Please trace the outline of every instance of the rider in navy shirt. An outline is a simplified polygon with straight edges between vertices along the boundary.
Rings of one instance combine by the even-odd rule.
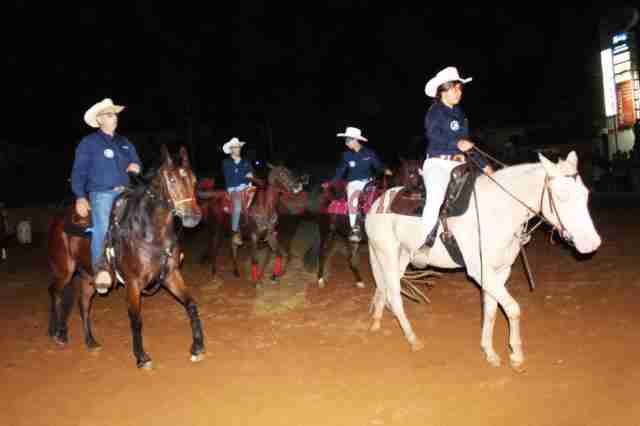
[[[233,236],[233,243],[236,245],[242,245],[242,238],[239,230],[239,226],[242,207],[242,192],[249,186],[250,180],[253,176],[254,170],[251,164],[248,160],[241,158],[241,148],[246,143],[240,141],[235,137],[223,145],[223,152],[231,156],[223,161],[223,171],[225,179],[225,184],[227,191],[230,195],[233,205],[233,209],[231,217]]]
[[[360,229],[357,218],[359,195],[362,190],[371,177],[372,170],[383,171],[388,175],[392,174],[390,170],[386,169],[373,150],[361,144],[368,140],[362,136],[360,129],[353,127],[347,127],[346,132],[337,134],[337,137],[345,137],[345,143],[349,150],[344,153],[334,176],[333,181],[334,182],[343,178],[346,171],[347,191],[347,197],[349,212],[349,221],[351,229],[351,233],[349,237],[350,241],[357,242],[361,241],[360,233]]]
[[[423,175],[428,200],[423,210],[423,222],[426,226],[427,236],[437,223],[440,207],[444,199],[452,170],[466,160],[464,154],[472,149],[474,145],[469,139],[469,132],[467,120],[459,104],[462,96],[463,84],[468,83],[472,78],[464,79],[460,77],[456,68],[448,67],[441,71],[426,84],[425,93],[436,100],[425,116],[425,135],[427,139],[427,157],[423,166]],[[491,166],[485,164],[481,159],[476,159],[482,166],[485,173],[492,174]]]
[[[129,182],[128,173],[141,173],[141,164],[134,146],[124,137],[115,132],[118,122],[118,115],[125,107],[113,104],[111,99],[107,98],[93,106],[85,113],[84,120],[90,126],[99,130],[83,138],[77,147],[71,177],[72,191],[76,197],[75,210],[82,217],[86,217],[91,212],[92,224],[91,253],[95,288],[100,293],[106,293],[113,282],[104,257],[104,240],[109,225],[112,206],[115,199]]]

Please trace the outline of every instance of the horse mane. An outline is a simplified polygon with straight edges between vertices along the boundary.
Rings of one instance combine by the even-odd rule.
[[[537,162],[533,163],[527,163],[519,164],[503,168],[498,170],[494,173],[493,177],[498,180],[509,182],[523,175],[528,174],[537,169],[541,167],[541,163]]]

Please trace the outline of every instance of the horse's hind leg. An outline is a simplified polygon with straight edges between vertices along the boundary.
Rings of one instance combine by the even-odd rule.
[[[193,342],[191,348],[191,361],[196,362],[204,358],[205,349],[203,339],[203,333],[202,326],[198,311],[197,305],[191,296],[190,291],[185,282],[181,274],[178,270],[174,270],[166,280],[165,285],[169,290],[185,307],[191,323]]]
[[[376,254],[375,248],[371,245],[369,245],[370,261],[375,283],[376,283],[376,291],[372,301],[373,314],[372,317],[373,321],[370,330],[375,332],[380,330],[381,326],[381,320],[383,315],[386,298],[385,294],[386,292],[386,284],[384,280],[383,268]]]
[[[487,360],[491,365],[496,367],[500,366],[501,362],[500,358],[493,348],[493,335],[498,303],[496,299],[486,291],[483,291],[483,320],[481,340],[481,347],[485,354]]]
[[[397,249],[389,251],[389,256],[385,256],[386,260],[384,264],[383,273],[386,284],[386,297],[390,308],[396,317],[413,351],[418,351],[424,348],[424,345],[416,336],[409,322],[404,309],[401,293],[401,285],[400,280],[410,260],[409,254],[403,250]]]
[[[333,222],[336,218],[332,214],[331,219],[332,223],[329,225],[320,226],[320,232],[321,238],[319,255],[318,276],[318,283],[320,288],[324,288],[326,282],[325,273],[326,264],[332,253],[335,237],[335,226]]]
[[[142,328],[141,305],[141,300],[140,283],[127,280],[127,287],[128,311],[132,335],[132,347],[134,355],[136,359],[136,364],[138,368],[150,369],[152,366],[152,362],[150,358],[145,352],[143,347]]]
[[[282,273],[282,251],[280,247],[276,232],[274,231],[270,233],[267,241],[271,250],[275,255],[275,262],[273,271],[271,279],[274,281],[278,279]]]
[[[80,296],[78,302],[80,314],[83,323],[85,343],[88,350],[91,351],[96,351],[101,349],[101,345],[96,341],[92,334],[90,312],[92,300],[95,293],[95,288],[91,284],[91,277],[87,274],[83,273],[77,277],[75,283],[80,290]]]
[[[358,262],[359,258],[358,257],[358,253],[360,244],[355,242],[349,242],[350,257],[349,266],[351,270],[355,276],[356,280],[356,286],[359,288],[365,288],[365,285],[362,279],[359,271]]]
[[[68,343],[68,328],[67,321],[73,304],[74,294],[74,287],[68,283],[71,279],[71,274],[67,274],[62,278],[58,278],[50,285],[49,290],[51,301],[51,307],[48,333],[58,345],[64,345]]]

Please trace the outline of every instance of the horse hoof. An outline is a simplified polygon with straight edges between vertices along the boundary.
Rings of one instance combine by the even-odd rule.
[[[96,286],[95,289],[98,294],[103,295],[107,294],[109,290],[109,287],[100,287]]]
[[[147,361],[138,362],[138,368],[144,370],[152,370],[153,366],[153,364],[151,360],[147,360]]]
[[[496,368],[501,366],[501,361],[500,357],[496,354],[495,353],[493,354],[487,354],[486,357],[487,362],[493,367],[497,367]]]
[[[371,332],[376,332],[380,330],[381,328],[381,320],[377,319],[374,319],[370,329]]]
[[[277,284],[279,281],[279,277],[277,275],[273,275],[271,278],[271,282],[274,284]]]
[[[422,350],[425,346],[423,342],[421,340],[417,339],[412,343],[411,344],[411,348],[413,352],[417,352]]]
[[[515,372],[521,374],[526,372],[526,368],[524,366],[524,362],[522,362],[517,364],[515,363],[511,363],[511,366],[514,371]]]
[[[190,358],[191,362],[195,362],[194,363],[203,361],[205,357],[205,354],[203,353],[199,353],[201,354],[192,354]]]
[[[366,288],[365,284],[361,281],[360,281],[356,283],[356,287],[362,289]]]
[[[318,284],[319,288],[325,288],[325,286],[326,282],[325,282],[324,278],[320,278],[318,281]]]
[[[102,346],[99,343],[95,342],[87,345],[87,350],[91,353],[96,353],[101,351],[102,350]]]
[[[59,346],[66,346],[68,342],[68,338],[66,337],[54,336],[53,339],[55,343]]]

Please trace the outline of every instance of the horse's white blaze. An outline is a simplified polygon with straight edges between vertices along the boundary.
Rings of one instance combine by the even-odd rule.
[[[500,364],[500,358],[493,348],[493,333],[498,304],[502,306],[509,320],[509,345],[511,349],[510,359],[512,366],[519,369],[524,361],[520,331],[520,306],[504,287],[521,247],[519,235],[523,225],[531,218],[531,212],[486,177],[479,177],[476,184],[478,212],[472,197],[467,213],[459,217],[449,219],[449,228],[456,238],[464,258],[468,275],[482,286],[484,310],[481,338],[481,346],[489,363],[496,366]],[[412,348],[420,348],[420,343],[413,331],[402,306],[400,279],[410,261],[417,266],[429,265],[444,268],[457,268],[439,238],[426,256],[418,251],[424,241],[427,231],[420,218],[393,214],[386,210],[392,191],[397,192],[398,188],[393,188],[376,200],[365,219],[365,226],[369,241],[370,260],[377,291],[373,299],[373,330],[378,330],[385,305],[389,307],[397,318]],[[545,178],[550,176],[549,187],[557,210],[553,212],[549,205],[548,194],[544,194],[542,214],[555,225],[564,226],[578,251],[585,253],[595,251],[602,244],[588,210],[588,192],[579,177],[569,177],[577,173],[577,156],[573,153],[556,164],[540,155],[540,163],[522,165],[506,168],[494,174],[494,179],[533,210],[538,211],[545,187]],[[480,237],[478,233],[478,218],[480,223]]]

